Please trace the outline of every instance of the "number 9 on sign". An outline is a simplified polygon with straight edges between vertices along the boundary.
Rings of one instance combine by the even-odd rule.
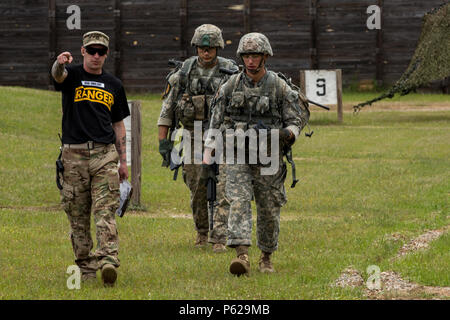
[[[313,101],[326,105],[337,105],[337,88],[336,71],[332,70],[304,70],[305,80],[305,89],[307,98]]]
[[[316,81],[317,88],[320,89],[315,93],[319,96],[325,96],[326,94],[326,79],[322,78],[318,78]]]

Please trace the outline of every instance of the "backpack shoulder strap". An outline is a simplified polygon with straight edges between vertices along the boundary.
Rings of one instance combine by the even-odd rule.
[[[181,89],[182,93],[186,87],[188,77],[193,65],[197,59],[197,56],[192,56],[184,61],[179,71],[180,80],[180,86],[182,90]]]

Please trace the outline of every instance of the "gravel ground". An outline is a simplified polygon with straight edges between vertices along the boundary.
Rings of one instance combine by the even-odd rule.
[[[365,289],[365,294],[368,299],[416,299],[420,295],[428,294],[434,296],[429,299],[445,299],[450,298],[450,287],[438,287],[424,286],[402,279],[400,275],[393,271],[380,272],[381,289]],[[347,267],[333,285],[334,286],[345,288],[348,287],[350,288],[365,287],[366,285],[361,273],[352,267]]]
[[[450,225],[441,229],[435,230],[431,230],[410,241],[402,247],[396,257],[397,258],[401,257],[411,252],[422,249],[425,249],[429,247],[429,243],[438,238],[450,229]]]
[[[432,295],[432,299],[446,299],[450,298],[450,287],[440,287],[424,286],[402,279],[398,273],[392,271],[380,272],[381,289],[368,289],[361,272],[350,266],[343,271],[339,277],[332,286],[347,288],[366,287],[365,293],[368,299],[416,299],[420,295]],[[430,242],[438,238],[446,232],[450,230],[450,225],[441,229],[428,231],[418,237],[411,240],[400,249],[395,259],[397,259],[417,250],[423,250],[428,248]],[[401,237],[394,233],[393,238]]]

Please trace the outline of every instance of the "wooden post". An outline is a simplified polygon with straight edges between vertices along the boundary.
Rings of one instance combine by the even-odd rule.
[[[383,33],[382,28],[377,30],[376,47],[376,77],[377,85],[381,85],[383,82],[384,65],[383,56]],[[383,27],[383,22],[384,24],[383,17],[383,0],[378,0],[378,6],[380,7],[381,13],[380,11],[381,27]]]
[[[189,56],[188,51],[189,46],[188,41],[188,34],[187,36],[188,28],[188,0],[180,0],[180,13],[179,11],[180,19],[180,43],[181,57],[184,61]]]
[[[141,188],[141,149],[142,145],[141,126],[141,103],[138,99],[137,101],[131,101],[132,106],[131,111],[131,182],[133,189],[131,204],[135,206],[140,206]]]
[[[114,45],[115,49],[114,54],[114,62],[115,76],[120,79],[121,79],[122,74],[121,65],[121,42],[120,44],[121,36],[121,17],[120,4],[120,0],[115,0],[114,7]]]
[[[305,76],[305,72],[304,70],[300,70],[300,88],[302,92],[305,96],[306,98],[306,91]]]
[[[56,0],[49,0],[48,5],[48,16],[49,38],[49,48],[48,46],[49,55],[48,59],[49,59],[48,68],[49,72],[56,58],[56,43],[57,39],[56,34]],[[53,87],[52,77],[49,73],[49,82],[48,84],[50,91]]]
[[[310,0],[310,4],[309,13],[311,18],[310,33],[310,69],[319,69],[318,46],[318,39],[319,31],[318,18],[317,9],[319,0]]]
[[[343,121],[343,112],[342,93],[342,70],[340,69],[336,69],[336,83],[337,89],[336,87],[337,93],[337,118],[339,123],[342,123]]]
[[[250,33],[251,31],[251,0],[244,0],[244,12],[243,10],[244,16],[244,29],[245,33]]]

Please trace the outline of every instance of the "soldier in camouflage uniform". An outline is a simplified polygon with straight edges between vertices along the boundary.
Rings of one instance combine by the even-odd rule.
[[[224,48],[224,43],[221,31],[218,27],[210,24],[205,24],[198,27],[195,31],[190,44],[196,47],[198,55],[185,60],[181,68],[169,77],[160,115],[157,123],[159,128],[159,151],[164,159],[169,159],[172,148],[172,142],[168,136],[169,128],[176,128],[181,123],[184,129],[191,133],[191,163],[183,163],[183,178],[190,191],[191,206],[197,235],[195,246],[200,247],[205,246],[208,240],[208,211],[205,182],[202,178],[202,171],[201,160],[203,151],[197,154],[194,153],[194,121],[201,121],[204,130],[209,124],[211,102],[218,88],[230,76],[219,71],[219,68],[238,70],[235,62],[217,55],[219,48]],[[213,243],[213,251],[218,252],[225,251],[227,218],[227,210],[214,210],[214,227],[209,236],[209,242]],[[220,178],[224,173],[221,165],[217,194],[218,201],[220,201],[223,188]],[[193,164],[194,158],[198,160],[198,164]],[[203,146],[203,141],[199,143]]]
[[[254,164],[239,164],[235,161],[231,165],[227,160],[226,181],[226,199],[230,205],[227,245],[236,249],[237,258],[233,259],[230,266],[230,272],[236,275],[249,274],[250,268],[248,249],[251,244],[252,216],[251,211],[251,200],[254,193],[257,210],[257,245],[262,252],[258,265],[260,272],[274,272],[271,255],[277,249],[281,208],[286,202],[284,183],[286,176],[286,167],[281,150],[292,145],[309,119],[308,103],[299,92],[292,89],[287,83],[275,73],[266,69],[265,62],[273,53],[267,37],[259,33],[250,33],[241,37],[236,56],[244,62],[245,70],[232,76],[220,89],[215,99],[210,128],[222,130],[240,128],[244,130],[261,126],[278,131],[280,149],[276,151],[279,165],[277,172],[271,175],[262,175],[260,169],[267,166],[258,162]],[[209,134],[205,143],[204,163],[209,163],[212,150],[216,148],[214,139]]]
[[[100,269],[104,286],[111,286],[115,283],[120,262],[118,258],[118,235],[115,218],[115,213],[119,205],[119,180],[128,179],[128,170],[126,162],[126,133],[123,119],[130,115],[124,88],[119,80],[102,69],[108,53],[109,37],[102,32],[93,31],[84,34],[81,50],[83,65],[69,65],[73,59],[70,52],[63,52],[57,58],[52,68],[55,89],[62,92],[63,109],[62,130],[62,161],[64,168],[61,194],[62,204],[70,222],[71,230],[71,240],[76,259],[76,263],[80,268],[82,280],[96,279],[96,271]],[[97,249],[95,253],[91,252],[93,245],[90,228],[91,210],[96,224]]]

